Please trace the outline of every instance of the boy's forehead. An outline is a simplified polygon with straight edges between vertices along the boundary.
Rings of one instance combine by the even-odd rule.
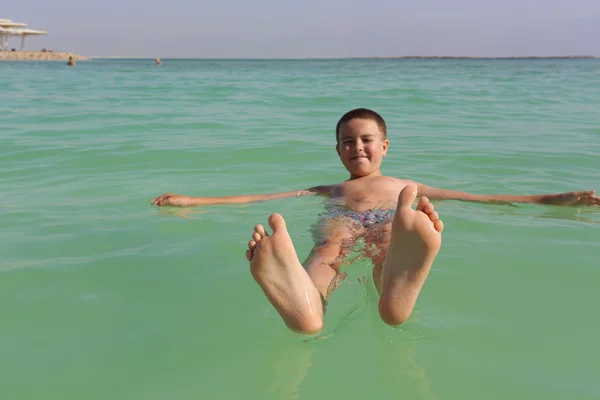
[[[363,119],[353,119],[345,123],[340,126],[340,137],[347,136],[352,136],[369,134],[376,135],[382,135],[378,125],[375,121],[371,120]]]

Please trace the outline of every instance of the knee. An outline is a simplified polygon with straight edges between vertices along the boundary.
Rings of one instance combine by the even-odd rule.
[[[306,335],[312,335],[320,333],[323,329],[324,325],[323,324],[323,320],[321,319],[313,318],[315,319],[296,321],[292,324],[288,324],[288,328],[294,332],[299,334]]]
[[[329,258],[338,256],[342,251],[343,245],[340,241],[330,240],[324,240],[316,246],[313,250],[313,252],[320,256],[324,256]]]
[[[394,307],[394,305],[388,302],[382,301],[380,299],[379,308],[379,312],[380,316],[384,323],[393,327],[399,326],[406,322],[410,315],[410,311],[405,310],[401,307]]]

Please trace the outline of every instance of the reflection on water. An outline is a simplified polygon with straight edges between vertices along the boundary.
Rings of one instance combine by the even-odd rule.
[[[287,399],[315,398],[309,395],[314,389],[310,382],[314,376],[321,375],[319,381],[335,384],[337,375],[345,369],[339,365],[335,371],[330,370],[330,358],[337,354],[335,341],[346,342],[346,368],[354,370],[374,367],[375,386],[378,390],[369,392],[374,398],[395,399],[401,393],[403,398],[437,400],[436,396],[431,392],[431,383],[427,376],[425,368],[417,362],[416,357],[419,348],[427,339],[418,327],[413,326],[407,330],[387,326],[380,320],[377,308],[378,302],[378,295],[366,270],[352,281],[358,283],[353,285],[363,296],[355,296],[355,302],[339,321],[330,321],[326,316],[326,322],[331,322],[324,333],[308,340],[299,335],[293,335],[293,339],[279,340],[272,344],[258,367],[258,380],[260,397],[267,399]],[[372,335],[361,335],[360,343],[347,343],[351,331],[342,330],[344,324],[351,321],[357,313],[371,313],[372,319],[359,319],[365,326],[357,328],[373,331]],[[348,388],[316,387],[317,393],[329,393],[336,392],[341,396],[349,397],[345,392]],[[368,359],[356,351],[357,347],[368,350]],[[348,382],[347,387],[358,383]],[[350,329],[355,331],[358,326],[354,326]]]
[[[394,394],[401,393],[411,399],[421,399],[438,400],[431,392],[431,383],[427,377],[425,368],[417,363],[416,356],[419,346],[428,339],[419,331],[418,326],[413,325],[418,316],[419,311],[415,310],[406,325],[397,328],[392,328],[384,324],[380,319],[378,308],[379,296],[373,284],[366,281],[365,285],[371,317],[372,329],[377,342],[377,355],[378,377],[383,390],[390,398],[394,398]],[[410,329],[405,329],[407,325]],[[405,395],[410,393],[410,397]]]
[[[259,386],[259,392],[262,398],[269,399],[280,399],[284,400],[299,399],[300,388],[312,365],[311,358],[317,349],[304,343],[288,343],[280,346],[272,346],[259,368],[258,378]]]

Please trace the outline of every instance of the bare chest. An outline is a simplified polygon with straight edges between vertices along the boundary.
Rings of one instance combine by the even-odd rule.
[[[333,197],[345,206],[356,211],[364,211],[375,208],[391,208],[395,207],[398,196],[404,185],[401,181],[392,178],[384,177],[377,178],[379,179],[349,181],[345,182],[334,189]]]

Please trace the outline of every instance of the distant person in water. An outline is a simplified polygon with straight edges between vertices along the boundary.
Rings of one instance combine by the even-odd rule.
[[[162,66],[162,62],[161,62],[160,58],[157,57],[155,60],[156,67],[157,66]]]
[[[151,204],[159,206],[194,206],[242,203],[311,195],[319,195],[329,198],[340,207],[327,206],[314,239],[316,243],[303,267],[296,253],[283,217],[274,213],[267,219],[273,232],[270,236],[262,225],[255,225],[246,253],[252,275],[288,327],[295,332],[311,334],[322,331],[326,301],[340,281],[340,266],[354,245],[361,244],[373,264],[373,280],[380,295],[379,312],[383,322],[393,326],[401,325],[410,315],[440,247],[443,224],[430,199],[449,199],[477,202],[516,202],[555,205],[600,205],[600,198],[592,191],[587,191],[540,195],[481,195],[432,187],[414,181],[382,175],[380,168],[389,146],[385,121],[377,112],[366,109],[355,109],[342,116],[336,127],[336,151],[342,163],[350,175],[349,179],[340,183],[287,192],[217,197],[192,197],[168,193],[154,199]],[[420,197],[415,210],[411,207],[416,197]]]
[[[67,65],[70,66],[74,66],[76,65],[75,61],[74,61],[72,56],[69,56],[69,59]]]

